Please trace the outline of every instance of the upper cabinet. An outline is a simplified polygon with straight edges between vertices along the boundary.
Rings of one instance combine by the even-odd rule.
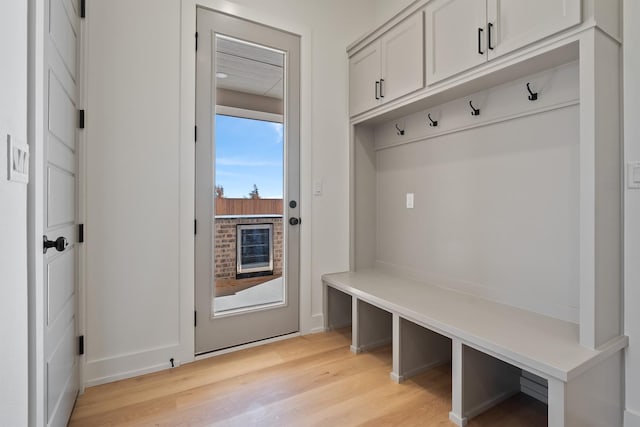
[[[354,116],[373,108],[381,104],[395,99],[424,87],[424,22],[422,13],[416,13],[389,30],[373,42],[351,55],[349,60],[350,70],[350,115]]]
[[[431,84],[551,35],[581,22],[581,0],[432,0],[426,7],[427,84]]]

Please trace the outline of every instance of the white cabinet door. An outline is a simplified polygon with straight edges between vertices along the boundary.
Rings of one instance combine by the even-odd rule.
[[[427,54],[426,69],[427,84],[429,85],[483,63],[487,61],[486,4],[484,0],[434,0],[427,5],[426,12],[426,44]]]
[[[387,102],[424,87],[424,56],[423,13],[419,12],[412,16],[391,30],[381,38],[382,66],[382,81],[381,92],[382,102]]]
[[[349,88],[350,110],[351,116],[359,114],[372,108],[379,104],[380,64],[381,60],[380,45],[379,41],[375,41],[360,51],[353,55],[350,59]]]
[[[487,12],[491,35],[489,59],[494,58],[558,32],[569,27],[581,23],[581,0],[487,0]]]

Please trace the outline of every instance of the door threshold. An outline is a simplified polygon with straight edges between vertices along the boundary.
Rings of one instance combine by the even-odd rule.
[[[200,353],[195,355],[195,361],[203,360],[206,359],[247,349],[267,344],[285,340],[301,336],[301,332],[295,332],[293,333],[287,334],[274,337],[262,340],[255,341],[248,343],[213,351]]]

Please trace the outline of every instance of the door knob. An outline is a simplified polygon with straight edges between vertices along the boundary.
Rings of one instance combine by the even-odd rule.
[[[43,238],[43,253],[47,253],[48,248],[54,248],[60,252],[64,251],[69,244],[65,237],[59,237],[54,241],[48,239],[46,235]]]
[[[291,217],[289,220],[289,224],[293,226],[298,225],[301,223],[301,219],[295,217]]]

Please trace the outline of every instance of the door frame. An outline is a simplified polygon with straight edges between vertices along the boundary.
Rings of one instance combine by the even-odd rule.
[[[180,335],[185,338],[184,345],[189,346],[191,354],[195,354],[195,335],[193,314],[195,309],[195,239],[193,225],[195,214],[195,158],[194,125],[196,121],[196,57],[195,44],[196,22],[196,7],[202,7],[299,35],[301,52],[300,92],[300,215],[305,224],[300,229],[300,268],[299,327],[302,334],[323,330],[322,313],[312,313],[311,301],[314,293],[316,298],[322,298],[321,289],[313,293],[311,271],[311,156],[311,30],[296,23],[223,0],[181,0],[181,21],[180,146],[180,292],[181,316]]]

